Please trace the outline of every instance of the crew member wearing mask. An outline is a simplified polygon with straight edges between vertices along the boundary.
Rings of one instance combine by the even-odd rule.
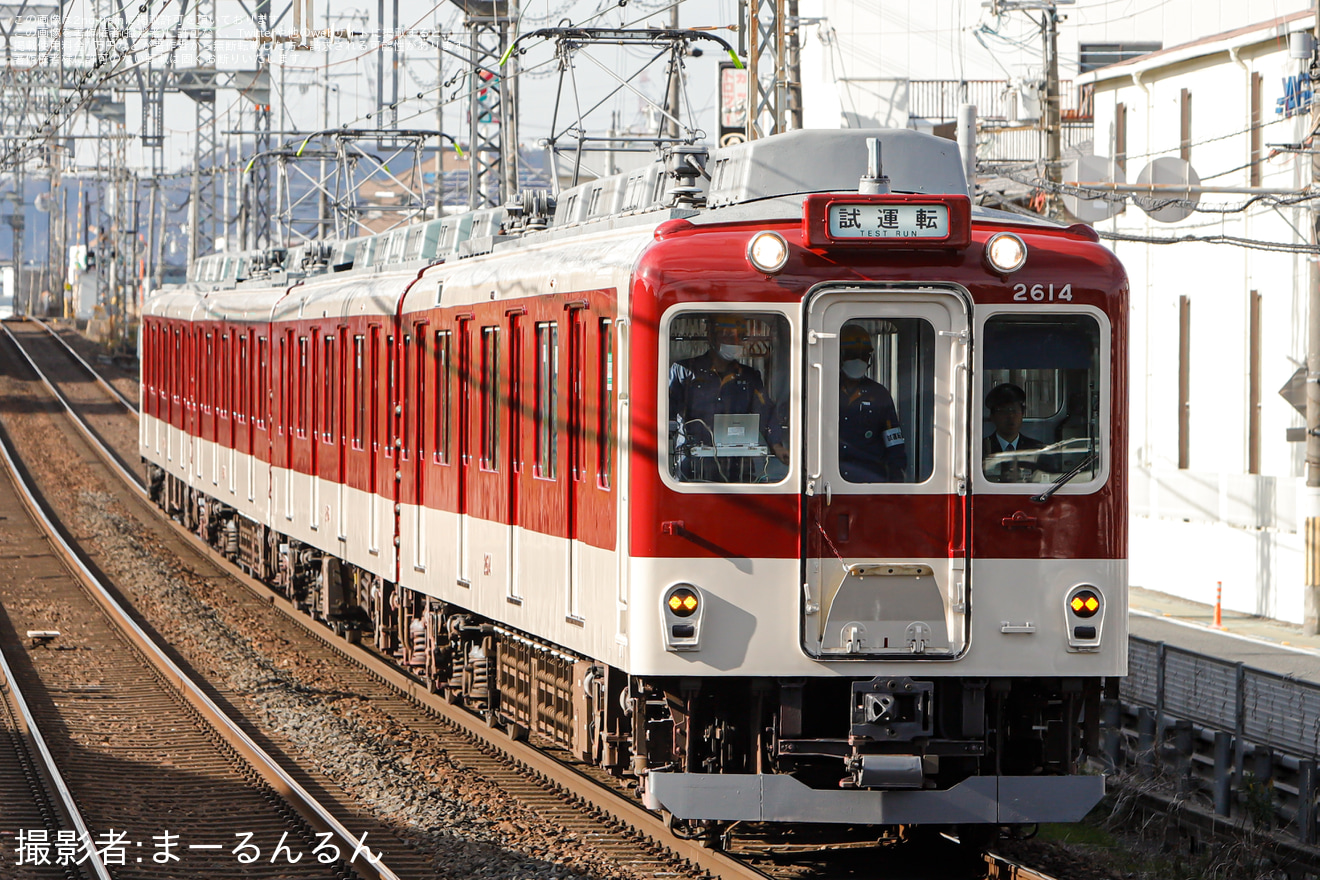
[[[671,419],[676,421],[678,449],[712,444],[713,416],[717,414],[755,414],[759,416],[760,431],[772,453],[783,463],[788,464],[788,452],[783,443],[782,431],[774,415],[774,405],[767,395],[760,372],[741,363],[739,359],[744,357],[745,321],[735,314],[715,314],[707,322],[707,353],[676,362],[671,366],[668,385]],[[691,478],[692,461],[683,465],[684,476]]]
[[[892,395],[885,387],[866,376],[875,355],[870,333],[859,323],[847,323],[840,332],[841,373],[840,377],[839,464],[842,478],[855,483],[900,482],[906,480],[907,456],[905,441]]]

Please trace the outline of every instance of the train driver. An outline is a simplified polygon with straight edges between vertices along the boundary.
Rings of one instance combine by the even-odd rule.
[[[892,396],[885,386],[867,377],[874,358],[874,345],[869,332],[861,324],[849,322],[840,331],[840,346],[839,467],[842,478],[854,483],[905,482],[907,463],[906,443]]]
[[[676,450],[713,446],[714,416],[718,414],[759,415],[759,428],[771,453],[783,463],[788,464],[788,453],[773,403],[767,395],[761,373],[741,362],[747,330],[745,318],[736,314],[715,313],[708,318],[706,324],[708,350],[703,354],[672,363],[668,379],[669,412],[677,433]],[[680,464],[682,478],[687,479],[702,478],[696,459],[686,457]]]
[[[983,440],[983,467],[988,479],[999,482],[1021,482],[1030,480],[1036,468],[1036,455],[1025,456],[1020,453],[1044,449],[1045,443],[1021,433],[1026,397],[1024,390],[1016,384],[1003,383],[994,387],[985,398],[995,430]]]

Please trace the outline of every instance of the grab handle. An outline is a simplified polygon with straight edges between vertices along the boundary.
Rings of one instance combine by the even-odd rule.
[[[816,371],[817,382],[816,428],[813,439],[813,462],[812,471],[809,476],[809,481],[813,484],[820,479],[822,470],[822,452],[824,432],[824,396],[825,390],[823,364],[816,362],[811,364],[812,369]]]

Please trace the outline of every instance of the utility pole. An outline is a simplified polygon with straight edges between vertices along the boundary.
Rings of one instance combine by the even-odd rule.
[[[1305,577],[1303,631],[1310,636],[1320,633],[1320,268],[1314,258],[1308,262],[1307,365],[1306,398],[1306,513],[1304,533]],[[1320,155],[1315,152],[1314,135],[1311,147],[1311,183],[1320,182]],[[1320,246],[1320,213],[1311,207],[1312,242]],[[1310,111],[1312,133],[1320,124],[1320,104],[1313,95]],[[1316,1],[1314,12],[1315,45],[1320,47],[1320,0]],[[1316,77],[1316,50],[1313,45],[1310,64],[1310,75],[1313,83]]]
[[[1060,212],[1060,200],[1058,186],[1062,181],[1061,154],[1061,113],[1058,59],[1058,28],[1059,18],[1055,4],[1050,4],[1042,12],[1042,28],[1044,32],[1046,71],[1042,120],[1045,128],[1045,177],[1051,184],[1046,203],[1046,214],[1050,217],[1057,217]]]
[[[989,7],[994,15],[1015,11],[1029,12],[1039,10],[1042,14],[1039,24],[1044,45],[1045,79],[1042,95],[1042,108],[1041,125],[1044,135],[1043,179],[1047,181],[1046,215],[1056,217],[1061,213],[1058,187],[1062,180],[1061,109],[1058,62],[1058,27],[1060,20],[1056,6],[1073,4],[1077,0],[991,0]]]

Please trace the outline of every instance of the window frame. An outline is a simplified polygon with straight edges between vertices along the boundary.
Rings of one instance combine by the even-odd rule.
[[[453,430],[452,412],[453,384],[452,345],[454,332],[451,327],[434,330],[431,338],[435,387],[433,441],[432,461],[437,464],[448,465],[452,463],[451,445]]]
[[[479,379],[478,386],[479,408],[478,469],[484,472],[497,473],[501,470],[501,416],[505,403],[501,355],[501,324],[479,326]]]
[[[559,473],[559,439],[560,427],[558,421],[559,404],[560,348],[559,321],[534,321],[534,343],[536,351],[534,370],[533,431],[534,435],[533,467],[532,472],[535,479],[557,481]],[[546,352],[541,351],[544,343],[551,346]]]
[[[595,428],[597,460],[596,487],[607,492],[612,488],[614,464],[614,451],[616,446],[615,405],[615,342],[614,338],[615,318],[600,315],[597,320],[597,423]]]
[[[1098,307],[1078,304],[1065,305],[1013,307],[1008,305],[986,306],[975,315],[973,337],[975,341],[974,362],[975,379],[970,419],[974,429],[970,467],[973,493],[999,495],[1035,495],[1049,487],[1051,483],[1017,483],[992,481],[986,476],[983,465],[985,437],[981,430],[985,396],[992,389],[986,386],[985,350],[986,326],[992,320],[1006,316],[1033,318],[1084,315],[1092,317],[1098,324],[1100,348],[1098,355],[1098,385],[1100,393],[1100,411],[1098,447],[1101,455],[1100,467],[1094,479],[1084,480],[1079,475],[1057,490],[1058,495],[1092,495],[1107,486],[1112,470],[1113,443],[1112,354],[1112,324],[1107,314]]]
[[[320,441],[325,444],[337,444],[340,440],[335,436],[337,392],[336,351],[336,338],[333,332],[321,336],[322,358],[320,366],[322,403],[319,429]]]
[[[668,488],[683,494],[748,494],[757,495],[780,494],[801,495],[801,473],[802,425],[805,387],[801,369],[803,352],[801,304],[768,302],[684,302],[669,307],[661,316],[657,333],[656,420],[661,435],[657,436],[655,466],[662,482]],[[669,400],[668,390],[670,329],[674,320],[692,312],[707,314],[717,312],[748,314],[772,314],[784,317],[788,328],[788,349],[787,358],[789,381],[788,447],[789,453],[788,469],[783,479],[775,483],[729,483],[680,481],[670,473],[668,444]]]
[[[352,384],[353,416],[353,428],[351,438],[351,448],[355,451],[364,451],[367,424],[366,411],[368,365],[366,361],[367,355],[367,333],[353,333],[352,340],[353,379]]]

